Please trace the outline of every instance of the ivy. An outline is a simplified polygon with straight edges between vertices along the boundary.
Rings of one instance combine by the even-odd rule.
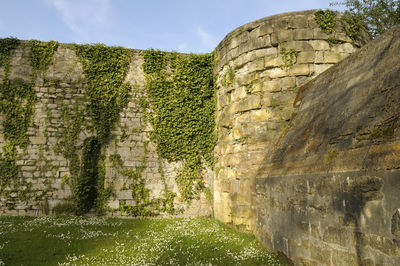
[[[34,78],[36,78],[36,72],[38,71],[42,71],[44,72],[50,65],[52,61],[53,57],[54,54],[58,47],[58,42],[53,41],[47,42],[48,43],[35,40],[31,40],[30,42],[30,46],[31,50],[29,57],[34,72],[32,76]]]
[[[334,32],[334,30],[336,23],[336,15],[334,11],[327,9],[329,10],[319,10],[314,13],[316,23],[318,24],[322,31],[329,35],[330,34]]]
[[[99,141],[103,144],[109,142],[110,133],[119,119],[120,113],[126,106],[128,102],[128,97],[131,87],[129,83],[124,81],[129,68],[130,60],[130,51],[121,47],[108,47],[102,44],[94,45],[76,45],[75,50],[82,64],[87,84],[85,91],[88,97],[89,101],[87,108],[87,114],[90,116]]]
[[[213,165],[213,151],[216,141],[214,130],[215,122],[215,93],[213,83],[213,56],[208,54],[202,55],[181,55],[174,53],[170,54],[154,50],[144,51],[144,58],[143,69],[145,74],[147,99],[140,99],[141,109],[145,109],[146,116],[153,128],[150,136],[152,141],[156,142],[159,156],[170,161],[183,161],[184,166],[177,176],[177,183],[180,189],[181,195],[184,200],[190,200],[196,195],[196,191],[202,187],[202,181],[201,172],[202,160],[206,161],[209,165]]]
[[[344,28],[346,33],[352,40],[356,40],[360,38],[360,31],[363,30],[367,32],[366,28],[363,22],[357,17],[348,12],[345,12],[345,14],[341,19],[345,26]]]
[[[145,178],[143,177],[143,173],[147,166],[147,160],[148,152],[147,148],[148,142],[144,142],[144,155],[140,164],[140,165],[134,168],[123,169],[120,154],[114,154],[110,156],[110,160],[119,173],[120,174],[125,177],[130,184],[127,189],[131,190],[132,199],[135,205],[128,205],[124,200],[120,207],[120,211],[132,216],[146,216],[155,215],[159,212],[166,212],[171,214],[175,214],[174,203],[174,199],[177,195],[169,190],[168,189],[165,181],[165,177],[160,164],[159,165],[159,170],[164,186],[164,191],[162,196],[158,198],[150,198],[150,190],[145,186],[146,182]]]
[[[97,197],[95,201],[95,207],[97,216],[98,215],[103,215],[107,209],[106,204],[111,197],[115,195],[112,190],[113,184],[109,184],[107,188],[105,182],[106,174],[105,157],[102,153],[99,157],[99,160],[97,166],[98,170],[97,185]]]
[[[9,77],[12,54],[19,44],[19,40],[12,38],[0,39],[0,65],[4,70],[4,74],[2,82],[0,85],[0,109],[3,119],[2,124],[3,128],[3,132],[6,142],[0,154],[0,194],[6,198],[9,206],[15,205],[16,200],[27,201],[29,195],[33,192],[31,188],[32,184],[28,182],[21,176],[20,167],[17,162],[20,158],[18,148],[24,149],[29,143],[29,138],[27,134],[34,112],[34,108],[36,103],[36,93],[34,88],[36,77],[38,71],[45,71],[51,62],[54,53],[58,46],[56,42],[43,43],[38,41],[31,41],[29,57],[32,68],[31,79],[30,83],[18,79],[10,80]],[[45,193],[41,193],[43,195],[34,197],[37,199],[43,198]]]
[[[13,51],[16,49],[20,42],[18,39],[14,38],[3,38],[5,39],[0,39],[0,67],[4,67],[4,74],[5,72],[3,79],[7,79],[8,77],[10,66],[10,61]]]
[[[12,143],[6,143],[2,148],[2,153],[0,153],[0,187],[2,190],[7,187],[13,182],[17,181],[18,179],[20,168],[21,167],[16,164],[16,162],[18,158],[17,153],[16,146],[11,144]]]
[[[108,47],[102,44],[94,45],[73,45],[82,67],[85,77],[85,103],[77,102],[73,108],[66,106],[63,111],[63,128],[60,140],[57,146],[57,152],[63,154],[69,161],[70,176],[69,181],[72,188],[75,211],[78,215],[88,212],[91,208],[95,208],[97,214],[103,214],[106,209],[106,203],[112,195],[112,187],[105,188],[105,162],[104,149],[111,140],[111,132],[118,122],[121,112],[127,105],[131,88],[129,83],[124,81],[129,69],[130,59],[130,50],[120,47]],[[86,139],[83,145],[79,146],[77,141],[83,130],[90,132],[95,136]]]
[[[279,67],[282,69],[288,68],[294,65],[295,64],[297,59],[298,53],[299,52],[294,49],[286,50],[285,48],[281,48],[280,50],[280,54],[282,55],[283,64]]]
[[[335,32],[335,28],[337,21],[340,21],[347,36],[351,38],[353,41],[357,41],[360,37],[360,32],[363,31],[367,32],[367,28],[364,23],[359,16],[348,11],[346,11],[342,17],[338,19],[336,17],[336,13],[333,11],[328,9],[326,10],[319,10],[314,13],[316,22],[319,26],[326,34],[330,35]],[[333,45],[341,42],[332,37],[328,39],[329,44]]]
[[[77,214],[79,215],[88,212],[92,208],[97,197],[97,190],[99,170],[98,166],[99,160],[99,156],[101,147],[98,141],[95,137],[85,139],[85,143],[83,144],[82,161],[82,167],[80,176],[74,189],[74,193],[75,201],[77,205]]]
[[[1,90],[0,101],[0,111],[3,115],[4,119],[2,122],[5,139],[14,145],[18,145],[25,148],[29,141],[29,139],[26,133],[28,129],[34,110],[34,106],[36,102],[36,94],[32,84],[19,80],[12,80],[6,79],[0,86]]]

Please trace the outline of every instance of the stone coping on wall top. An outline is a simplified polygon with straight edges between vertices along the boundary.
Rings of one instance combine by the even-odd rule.
[[[310,10],[300,11],[287,12],[265,17],[248,23],[241,26],[235,29],[226,35],[222,41],[218,44],[216,48],[217,50],[224,46],[226,42],[240,33],[246,30],[251,30],[255,28],[260,24],[267,21],[277,20],[281,18],[298,15],[308,15],[306,16],[313,15],[317,10],[318,9],[314,9]],[[340,15],[340,12],[336,12],[339,13]]]

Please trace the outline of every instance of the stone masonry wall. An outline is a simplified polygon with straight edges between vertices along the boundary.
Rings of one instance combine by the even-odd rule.
[[[218,63],[216,67],[217,81],[217,122],[218,142],[214,153],[219,159],[216,166],[214,184],[214,212],[217,219],[243,229],[251,231],[256,229],[256,211],[252,203],[252,193],[257,171],[265,156],[272,148],[290,120],[295,108],[293,104],[299,88],[304,84],[357,50],[360,44],[355,43],[344,33],[343,26],[337,22],[334,34],[328,35],[322,31],[315,21],[314,16],[315,11],[305,11],[275,15],[245,25],[228,34],[216,49]],[[285,52],[298,53],[290,61],[284,59]],[[329,44],[331,38],[338,40],[339,44]]]
[[[268,248],[284,253],[297,265],[400,265],[400,207],[398,203],[400,134],[399,125],[399,28],[395,29],[380,39],[359,50],[366,40],[364,34],[358,43],[346,36],[342,23],[337,19],[335,31],[328,35],[321,30],[314,18],[315,11],[304,11],[271,16],[245,25],[228,34],[215,50],[215,67],[217,103],[216,116],[217,144],[215,148],[216,164],[214,170],[204,169],[205,184],[213,194],[213,207],[203,194],[188,207],[177,198],[174,203],[180,214],[190,216],[214,215],[217,219],[243,230],[252,232]],[[62,109],[80,111],[87,101],[84,95],[85,81],[82,69],[74,50],[67,45],[61,45],[55,54],[53,62],[47,71],[38,76],[35,85],[37,101],[33,122],[28,131],[30,143],[25,150],[17,150],[26,191],[25,200],[12,201],[18,197],[18,192],[10,191],[10,198],[0,198],[0,214],[25,215],[52,214],[54,207],[68,200],[72,189],[68,186],[69,162],[55,151],[66,122]],[[152,198],[158,198],[164,189],[160,168],[165,172],[167,188],[179,194],[174,178],[182,165],[159,160],[155,146],[147,137],[151,127],[145,123],[137,100],[145,94],[145,80],[142,68],[144,52],[136,50],[132,53],[130,68],[126,79],[134,88],[127,108],[121,113],[119,123],[113,132],[114,138],[105,149],[106,186],[112,186],[115,196],[107,202],[111,210],[107,215],[124,215],[119,210],[122,203],[135,204],[128,186],[131,180],[121,175],[110,158],[115,154],[119,155],[124,169],[138,169],[146,160],[146,167],[142,174]],[[10,79],[30,82],[29,46],[23,41],[12,56]],[[92,136],[90,132],[82,132],[78,141],[79,146]],[[4,135],[0,133],[0,149],[5,145]],[[0,68],[0,81],[4,75],[4,69]]]
[[[399,199],[400,183],[400,53],[400,25],[387,32],[378,39],[370,42],[359,50],[319,76],[302,88],[296,100],[299,107],[286,131],[271,150],[265,150],[265,158],[259,167],[253,190],[247,192],[252,195],[252,205],[256,214],[256,236],[269,248],[283,252],[297,265],[400,265],[400,203]]]
[[[63,125],[68,121],[64,119],[62,110],[66,108],[73,113],[75,108],[82,109],[86,102],[84,94],[85,80],[81,65],[74,51],[67,45],[60,45],[53,58],[53,62],[47,71],[38,77],[34,88],[36,92],[37,100],[33,121],[28,131],[30,143],[25,150],[19,150],[20,159],[16,163],[21,166],[22,177],[31,188],[27,196],[27,200],[17,200],[17,193],[11,194],[11,199],[1,198],[0,203],[0,213],[11,215],[30,215],[51,214],[54,207],[69,200],[71,189],[68,184],[69,170],[69,161],[54,150],[61,137]],[[105,150],[106,178],[106,186],[112,186],[115,197],[111,197],[108,204],[112,211],[108,215],[125,215],[118,210],[124,201],[127,205],[133,205],[132,194],[129,188],[130,180],[119,173],[110,160],[110,155],[119,154],[123,162],[122,169],[134,169],[141,167],[144,157],[146,157],[146,167],[141,176],[147,181],[145,185],[150,191],[150,198],[156,198],[163,194],[164,188],[159,169],[160,162],[165,175],[167,187],[172,191],[179,194],[178,187],[174,179],[180,167],[180,163],[170,163],[158,158],[155,148],[155,144],[149,141],[148,134],[151,127],[143,121],[138,102],[139,97],[144,95],[144,76],[142,68],[143,59],[142,51],[134,50],[132,55],[130,68],[126,79],[134,88],[127,108],[121,113],[119,123],[112,133],[114,137]],[[29,61],[29,46],[25,41],[14,52],[11,62],[10,80],[21,79],[30,83],[31,68]],[[199,198],[193,201],[189,208],[176,197],[174,202],[179,214],[187,216],[203,216],[211,214],[211,206],[203,194]],[[79,137],[78,145],[83,145],[84,141],[91,136],[89,132],[82,132]],[[212,172],[206,170],[205,177],[206,186],[211,183]],[[0,149],[5,144],[4,135],[0,133]],[[5,71],[0,68],[0,81],[3,77]]]

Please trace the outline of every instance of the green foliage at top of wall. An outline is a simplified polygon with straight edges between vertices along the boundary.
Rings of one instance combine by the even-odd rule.
[[[362,1],[358,0],[347,0],[343,1],[330,3],[331,5],[338,6],[345,6],[346,9],[345,12],[346,17],[351,17],[353,21],[354,25],[363,29],[364,32],[368,32],[372,38],[376,38],[395,25],[400,23],[400,1],[396,0],[364,0]]]
[[[5,77],[3,78],[7,78],[9,70],[9,64],[13,51],[16,49],[20,42],[18,39],[14,38],[3,38],[5,39],[0,39],[0,67],[5,66]]]
[[[26,134],[34,111],[34,106],[36,102],[36,94],[34,88],[34,81],[38,70],[46,70],[50,63],[54,53],[58,46],[56,42],[52,41],[47,43],[36,41],[30,41],[30,51],[29,55],[30,63],[33,69],[31,74],[32,82],[28,83],[21,80],[9,80],[8,78],[10,63],[12,52],[18,46],[19,40],[12,38],[0,39],[0,61],[5,67],[5,75],[0,86],[1,91],[0,100],[0,111],[4,116],[3,125],[4,135],[7,141],[9,141],[14,145],[18,145],[24,147],[27,145],[29,140]]]
[[[343,16],[339,18],[336,17],[336,13],[333,11],[328,9],[326,10],[319,10],[314,13],[316,22],[319,26],[326,34],[330,35],[334,33],[336,24],[338,21],[342,22],[343,28],[347,36],[351,38],[354,42],[360,38],[360,31],[364,31],[367,32],[365,24],[359,17],[349,12],[345,12]],[[341,43],[332,37],[327,40],[331,44]]]
[[[346,12],[344,16],[341,19],[345,26],[344,28],[347,35],[348,36],[353,40],[355,40],[359,39],[361,30],[368,32],[366,29],[364,22],[357,17],[350,14],[351,13]]]
[[[151,140],[156,142],[158,154],[169,161],[184,161],[184,166],[176,178],[183,199],[192,199],[196,193],[193,187],[202,187],[201,172],[202,158],[211,165],[213,164],[213,151],[216,141],[214,130],[215,124],[215,107],[216,101],[213,80],[213,56],[208,54],[200,55],[182,55],[175,53],[169,54],[161,51],[149,50],[144,52],[144,59],[143,68],[146,79],[146,91],[148,99],[141,99],[140,103],[143,109],[148,109],[147,118],[152,125]]]
[[[52,61],[53,57],[54,54],[58,47],[58,42],[54,41],[47,42],[43,42],[35,40],[31,40],[30,43],[30,48],[31,48],[29,56],[30,61],[34,71],[45,71],[50,65]],[[36,73],[33,74],[36,75]]]
[[[316,23],[318,24],[322,31],[324,31],[326,34],[330,34],[334,32],[334,30],[336,23],[336,15],[334,11],[327,9],[329,10],[319,10],[314,13]]]
[[[54,53],[57,48],[58,44],[53,41],[46,43],[35,41],[30,41],[30,50],[29,57],[32,68],[32,72],[31,76],[32,82],[28,83],[21,80],[8,80],[8,70],[6,70],[5,76],[1,85],[0,86],[1,91],[0,100],[0,111],[4,116],[3,125],[4,135],[7,141],[10,141],[12,144],[24,147],[28,144],[29,140],[26,134],[34,111],[34,106],[36,102],[36,94],[34,88],[34,81],[38,70],[46,70],[50,63]],[[1,53],[0,57],[3,64],[5,63],[5,69],[10,69],[9,68],[12,51],[18,46],[18,40],[11,38],[0,40]]]
[[[129,83],[124,81],[129,69],[130,59],[130,50],[120,47],[108,47],[102,44],[94,45],[76,45],[75,48],[78,58],[82,64],[87,84],[85,89],[89,102],[87,110],[87,114],[91,117],[93,126],[99,140],[102,144],[106,143],[109,139],[111,131],[114,127],[119,118],[120,113],[127,104],[129,94],[131,87]]]

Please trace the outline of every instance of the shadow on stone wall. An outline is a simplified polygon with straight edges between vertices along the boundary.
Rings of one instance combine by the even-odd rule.
[[[367,202],[375,200],[381,200],[383,197],[381,190],[383,183],[382,179],[377,177],[362,176],[354,182],[350,183],[351,182],[344,183],[344,186],[333,197],[333,209],[338,212],[343,214],[344,217],[342,222],[344,226],[354,225],[354,230],[355,246],[358,263],[359,266],[363,264],[362,257],[363,235],[361,228],[364,207],[366,206]]]

